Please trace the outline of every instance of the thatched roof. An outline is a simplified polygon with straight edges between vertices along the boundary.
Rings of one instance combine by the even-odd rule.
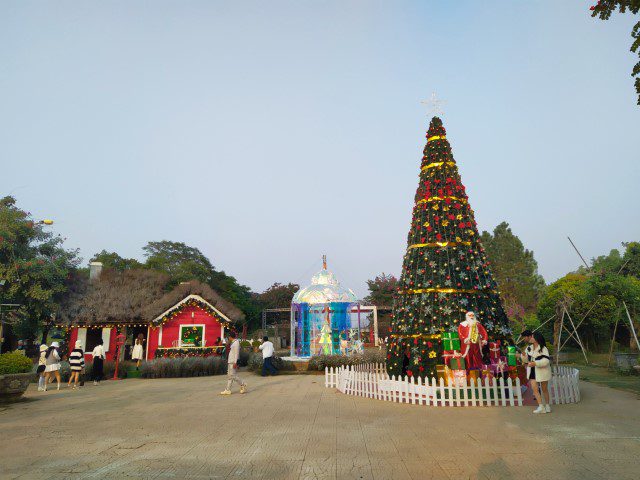
[[[72,285],[70,294],[61,306],[58,317],[63,324],[93,324],[97,325],[115,323],[148,323],[190,294],[199,295],[232,321],[244,320],[244,315],[236,306],[225,300],[207,285],[195,280],[181,284],[168,291],[169,277],[159,272],[145,269],[134,269],[121,272],[105,269],[97,281],[91,282],[85,277],[77,277]]]

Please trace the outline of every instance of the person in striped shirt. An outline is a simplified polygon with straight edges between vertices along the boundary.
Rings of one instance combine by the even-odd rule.
[[[76,389],[79,379],[80,374],[85,365],[84,358],[84,352],[82,349],[82,343],[78,340],[75,344],[75,348],[69,356],[69,360],[71,375],[68,384],[69,388],[73,381],[73,389]]]

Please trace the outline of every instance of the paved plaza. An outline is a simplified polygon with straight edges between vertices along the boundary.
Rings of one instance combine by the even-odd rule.
[[[79,391],[64,390],[42,394],[30,387],[23,402],[0,408],[0,475],[1,479],[70,478],[236,479],[529,479],[637,479],[640,454],[640,403],[637,395],[582,382],[582,403],[556,407],[552,415],[533,416],[530,408],[440,408],[397,404],[348,396],[324,388],[322,376],[297,375],[262,378],[246,373],[250,389],[246,395],[218,396],[226,379],[222,376],[179,379],[108,381],[97,387],[88,385]]]

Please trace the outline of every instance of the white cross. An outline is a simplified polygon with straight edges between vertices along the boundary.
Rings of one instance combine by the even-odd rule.
[[[428,108],[428,113],[435,116],[444,114],[442,107],[446,102],[438,99],[434,91],[430,99],[421,101],[420,103],[426,105]]]

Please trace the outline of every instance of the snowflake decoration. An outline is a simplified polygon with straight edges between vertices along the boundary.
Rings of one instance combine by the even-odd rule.
[[[431,314],[432,312],[432,307],[431,305],[427,305],[424,309],[424,312],[428,314]]]
[[[452,309],[448,306],[445,306],[443,309],[443,313],[446,315],[450,315],[452,313]]]
[[[450,287],[452,284],[451,280],[447,280],[443,283],[445,283],[445,285]]]
[[[429,262],[429,266],[432,268],[433,268],[437,265],[435,261],[434,262],[433,260]]]
[[[446,294],[442,292],[441,292],[439,293],[438,294],[438,298],[441,300],[446,298]]]
[[[464,306],[468,305],[469,302],[468,299],[463,297],[463,298],[460,299],[460,304]]]

